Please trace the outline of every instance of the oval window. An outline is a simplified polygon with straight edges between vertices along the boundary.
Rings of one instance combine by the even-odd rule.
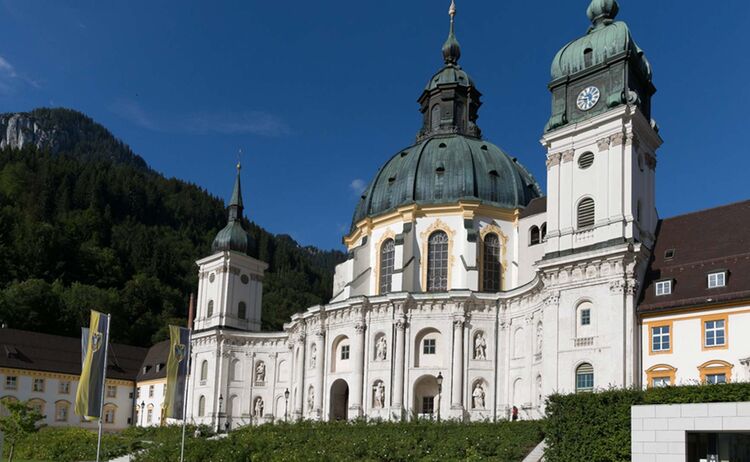
[[[209,282],[212,283],[215,281],[215,274],[213,273],[212,272],[209,276]]]
[[[244,284],[248,284],[249,280],[249,278],[246,274],[242,274],[241,277],[241,282]]]
[[[586,152],[580,156],[578,160],[578,164],[581,169],[586,169],[590,167],[594,162],[594,154],[591,152]]]

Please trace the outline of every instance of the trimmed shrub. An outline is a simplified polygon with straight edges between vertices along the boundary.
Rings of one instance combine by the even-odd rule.
[[[376,461],[410,461],[483,460],[520,461],[543,438],[541,422],[525,421],[521,422],[485,423],[424,422],[392,423],[341,422],[321,423],[308,422],[247,427],[234,431],[226,438],[214,440],[188,438],[186,445],[186,462],[304,461],[338,461],[353,460]],[[136,462],[160,462],[177,460],[179,453],[179,437],[150,446],[136,457]]]
[[[631,461],[631,443],[630,412],[631,406],[643,404],[675,404],[750,401],[750,383],[734,383],[719,385],[706,385],[654,388],[646,390],[610,390],[592,393],[584,393],[565,395],[553,395],[548,398],[546,410],[547,417],[544,428],[547,445],[545,457],[548,462],[568,462],[584,460],[622,462]]]
[[[60,462],[74,462],[84,460],[94,460],[96,455],[97,432],[80,428],[55,428],[45,427],[38,432],[31,434],[19,443],[15,450],[14,458],[22,459],[45,460]],[[102,442],[102,459],[106,460],[120,456],[128,453],[130,449],[130,442],[121,435],[108,433],[103,435]]]

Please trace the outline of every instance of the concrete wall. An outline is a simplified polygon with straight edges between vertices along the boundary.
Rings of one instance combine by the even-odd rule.
[[[750,428],[750,402],[725,403],[666,405],[654,405],[632,406],[631,411],[631,420],[632,462],[684,462],[686,458],[686,446],[687,432],[706,432],[739,431],[747,432]]]

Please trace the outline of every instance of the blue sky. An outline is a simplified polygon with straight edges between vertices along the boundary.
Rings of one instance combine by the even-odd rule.
[[[243,182],[248,217],[274,233],[288,233],[302,243],[339,249],[361,189],[392,154],[413,143],[420,121],[416,100],[428,79],[441,65],[440,48],[448,32],[447,0],[190,1],[186,0],[114,1],[0,0],[0,112],[26,111],[39,106],[62,106],[80,110],[106,126],[158,171],[199,184],[220,197],[229,197],[237,149],[245,150]],[[738,0],[705,1],[621,0],[620,20],[626,20],[653,65],[657,90],[653,111],[664,139],[657,170],[657,203],[660,216],[665,217],[749,198],[750,62],[750,3]],[[550,97],[546,87],[551,61],[558,48],[587,31],[587,1],[458,0],[457,34],[463,49],[462,63],[484,95],[479,122],[485,137],[521,160],[545,187],[544,151],[538,141],[549,115]]]

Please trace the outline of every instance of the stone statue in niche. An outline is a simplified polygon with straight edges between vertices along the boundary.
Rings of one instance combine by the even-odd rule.
[[[383,382],[378,382],[374,388],[374,392],[373,407],[376,409],[382,409],[384,406],[384,402],[385,388]]]
[[[474,388],[472,395],[473,401],[473,409],[485,409],[485,393],[484,389],[481,384],[482,383],[477,383]]]
[[[254,416],[260,419],[263,415],[264,406],[264,402],[262,398],[260,398],[260,397],[256,399],[254,409]]]
[[[475,338],[474,347],[474,359],[479,360],[487,360],[486,353],[486,348],[487,344],[483,333],[478,333]]]
[[[537,354],[541,354],[542,353],[543,343],[543,326],[540,322],[537,326],[537,333],[536,331],[537,339]]]
[[[538,402],[537,403],[538,407],[541,407],[543,404],[542,382],[542,380],[541,376],[538,376],[536,385],[537,387],[537,398]]]
[[[258,362],[258,363],[256,367],[256,382],[265,382],[266,368],[266,367],[263,361]]]
[[[308,391],[307,404],[308,408],[308,412],[313,412],[314,408],[314,403],[315,395],[314,388],[310,387]]]
[[[316,344],[312,344],[311,348],[310,363],[310,368],[314,368],[316,367],[317,357],[317,348]]]
[[[376,360],[381,361],[385,361],[387,354],[387,344],[385,336],[381,336],[377,342],[376,347]]]

